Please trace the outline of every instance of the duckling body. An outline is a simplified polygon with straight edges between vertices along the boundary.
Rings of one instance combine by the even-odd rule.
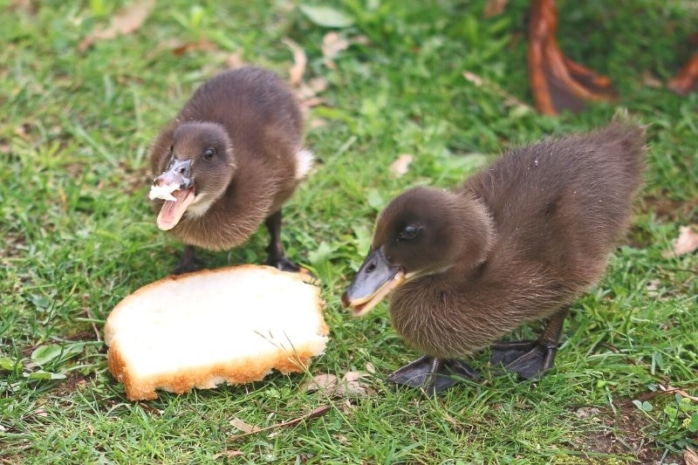
[[[531,377],[551,367],[568,305],[601,277],[614,244],[627,228],[632,197],[640,184],[644,140],[641,128],[615,123],[603,130],[540,143],[508,152],[488,168],[467,180],[461,188],[451,192],[427,187],[412,188],[393,200],[378,218],[371,251],[342,299],[357,315],[364,314],[391,290],[390,314],[392,324],[407,344],[427,355],[390,376],[395,382],[440,390],[452,385],[450,378],[433,377],[447,368],[470,378],[477,375],[458,359],[486,347],[525,323],[551,317],[549,325],[538,340],[493,345],[493,362],[500,362],[523,377]]]
[[[162,173],[154,180],[154,185],[179,186],[168,200],[154,199],[154,207],[158,213],[158,225],[188,246],[183,260],[176,271],[187,271],[192,268],[193,246],[214,250],[230,249],[244,243],[264,221],[270,233],[268,263],[283,269],[297,267],[285,257],[280,239],[281,209],[310,169],[312,158],[311,153],[302,149],[303,124],[300,110],[293,96],[272,71],[252,67],[246,67],[222,72],[199,87],[175,118],[158,136],[150,150],[150,163],[153,173]]]

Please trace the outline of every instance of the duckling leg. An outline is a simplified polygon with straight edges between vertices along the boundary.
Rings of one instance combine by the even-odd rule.
[[[442,359],[425,355],[392,373],[388,376],[388,380],[397,384],[418,388],[423,388],[426,392],[435,394],[444,391],[458,382],[457,377],[459,377],[476,381],[480,379],[479,375],[475,370],[465,363],[456,359]]]
[[[543,373],[553,367],[559,339],[565,318],[568,312],[568,306],[553,315],[541,336],[536,341],[519,341],[494,344],[492,348],[491,364],[503,363],[507,370],[514,372],[524,379],[528,379]]]
[[[531,15],[529,30],[528,55],[529,78],[538,110],[543,114],[554,115],[566,109],[576,112],[582,111],[586,101],[613,101],[616,95],[610,79],[578,64],[565,57],[558,46],[555,37],[557,22],[557,15],[554,0],[532,0]]]
[[[178,263],[171,274],[177,275],[190,272],[195,271],[203,267],[203,261],[196,255],[195,246],[187,245]]]
[[[282,220],[282,214],[281,209],[266,218],[265,223],[270,235],[270,241],[267,249],[268,255],[266,263],[283,271],[289,271],[296,272],[300,271],[300,266],[288,259],[285,255],[283,246],[280,235]]]

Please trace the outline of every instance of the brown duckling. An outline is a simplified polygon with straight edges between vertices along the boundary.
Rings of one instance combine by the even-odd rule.
[[[389,380],[402,384],[441,392],[455,382],[449,373],[476,379],[478,374],[459,358],[489,346],[524,323],[551,318],[546,328],[537,340],[494,344],[492,360],[527,379],[552,368],[561,329],[570,304],[601,277],[614,244],[627,228],[633,195],[641,183],[644,147],[643,129],[616,121],[603,130],[544,142],[510,151],[484,170],[467,180],[460,189],[449,191],[428,187],[414,187],[394,199],[379,216],[370,252],[342,298],[344,304],[352,308],[355,316],[364,315],[392,291],[389,311],[394,328],[409,345],[427,355],[391,374]]]
[[[312,163],[312,154],[302,148],[303,123],[299,107],[294,97],[273,72],[255,67],[245,67],[222,72],[200,86],[172,122],[162,130],[152,146],[149,156],[152,172],[161,174],[155,178],[149,198],[154,199],[158,227],[169,232],[186,244],[185,252],[174,273],[195,269],[194,246],[212,250],[230,249],[246,241],[264,221],[270,235],[267,264],[286,270],[298,270],[298,266],[286,258],[280,238],[282,207],[309,171]]]

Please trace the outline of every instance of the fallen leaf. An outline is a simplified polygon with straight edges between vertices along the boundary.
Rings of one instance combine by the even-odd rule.
[[[317,94],[327,89],[328,85],[327,79],[322,77],[317,77],[312,79],[307,83],[302,83],[296,88],[295,92],[302,106],[306,108],[310,108],[319,104],[322,103],[322,98],[316,96]]]
[[[687,226],[683,226],[679,228],[679,237],[673,241],[673,249],[665,251],[661,254],[666,258],[668,258],[685,254],[695,251],[698,247],[698,233],[694,230],[698,230],[698,226],[694,225]]]
[[[396,177],[400,177],[408,172],[409,166],[412,162],[414,158],[411,154],[400,154],[397,158],[389,167],[390,172]]]
[[[331,28],[345,28],[353,25],[354,21],[352,17],[341,11],[331,7],[325,6],[312,6],[303,4],[299,7],[301,11],[310,21],[319,26]]]
[[[9,6],[10,10],[23,11],[34,14],[37,12],[39,5],[34,4],[33,0],[12,0]]]
[[[358,372],[350,371],[345,373],[341,380],[338,380],[337,376],[329,374],[323,374],[315,376],[312,380],[308,381],[301,389],[309,393],[320,391],[326,396],[336,398],[359,397],[364,397],[373,393],[361,380],[370,375],[365,372]]]
[[[303,49],[296,43],[290,39],[286,38],[282,42],[289,47],[293,53],[294,63],[289,72],[289,82],[292,87],[297,87],[302,83],[305,70],[307,63],[307,58]]]
[[[172,45],[172,54],[176,56],[180,56],[188,52],[193,51],[203,51],[208,52],[216,49],[217,47],[215,43],[205,38],[202,38],[195,42],[181,43],[174,42]]]
[[[353,397],[365,397],[371,393],[367,386],[360,380],[368,375],[368,373],[360,372],[352,372],[350,371],[345,374],[341,381],[337,386],[335,390],[335,396],[340,398]]]
[[[600,412],[598,408],[592,407],[582,407],[578,409],[577,409],[575,413],[576,417],[581,419],[585,419],[590,417],[594,417]]]
[[[324,405],[315,409],[311,412],[294,419],[290,420],[266,427],[257,429],[253,431],[243,433],[243,434],[231,436],[228,440],[232,441],[254,434],[268,431],[283,427],[294,426],[306,420],[316,418],[326,414],[330,409],[330,405]]]
[[[147,18],[155,5],[155,0],[140,0],[134,2],[115,14],[107,28],[96,30],[82,41],[78,47],[79,51],[83,52],[92,45],[95,40],[105,40],[112,39],[120,35],[125,35],[133,33],[140,28]]]
[[[240,53],[231,53],[226,57],[225,62],[226,66],[231,69],[238,68],[244,66],[245,62],[242,57]]]
[[[312,379],[306,383],[302,389],[306,392],[314,392],[318,391],[329,392],[333,392],[337,385],[337,376],[330,374],[321,374],[316,376]]]
[[[341,51],[345,50],[349,47],[350,43],[345,37],[336,32],[333,31],[328,33],[323,37],[322,44],[322,52],[325,65],[331,69],[336,69],[336,66],[333,60],[338,54]]]
[[[698,454],[693,448],[689,447],[687,447],[684,452],[684,460],[686,464],[687,465],[698,465]]]
[[[237,450],[226,450],[225,452],[219,453],[214,455],[213,458],[215,460],[219,458],[224,457],[228,458],[233,457],[243,456],[245,454],[241,451]]]
[[[682,397],[686,398],[695,402],[698,402],[698,397],[694,396],[692,396],[685,391],[678,388],[676,388],[669,386],[666,387],[661,384],[657,386],[661,389],[660,390],[666,393],[675,393],[681,396]]]
[[[643,83],[646,87],[655,88],[659,88],[663,87],[663,82],[654,75],[648,70],[643,70],[641,73],[641,78]]]
[[[367,362],[365,367],[367,372],[370,374],[375,374],[376,371],[375,367],[371,362]]]
[[[507,0],[487,0],[484,9],[483,15],[487,18],[495,16],[502,14],[507,4]]]
[[[230,424],[239,430],[245,433],[250,434],[256,432],[260,430],[260,428],[248,424],[242,420],[238,418],[234,418],[234,419],[230,421]]]
[[[494,83],[487,80],[471,72],[466,71],[463,72],[463,76],[466,80],[483,89],[503,98],[504,104],[507,106],[515,106],[521,113],[534,112],[533,108],[499,87]]]
[[[309,130],[310,129],[316,129],[327,125],[327,121],[323,119],[315,117],[313,117],[310,121],[308,125]]]

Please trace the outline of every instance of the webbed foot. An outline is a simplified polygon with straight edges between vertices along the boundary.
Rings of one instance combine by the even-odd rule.
[[[516,373],[523,379],[528,379],[538,376],[553,367],[561,331],[569,308],[565,306],[552,316],[545,329],[538,339],[534,341],[521,341],[497,343],[492,346],[491,364],[503,364],[506,370]]]
[[[458,383],[458,378],[462,378],[477,381],[480,379],[479,374],[472,368],[463,361],[456,359],[440,359],[428,356],[423,356],[418,359],[388,375],[388,380],[397,384],[424,389],[426,393],[436,394],[445,390]]]
[[[284,255],[280,257],[274,257],[270,255],[267,259],[266,264],[270,266],[274,267],[282,271],[295,272],[300,272],[302,268],[297,264],[289,259]]]
[[[492,365],[500,363],[504,365],[507,370],[515,373],[524,379],[529,379],[539,375],[553,367],[557,348],[557,344],[549,346],[543,345],[539,340],[533,341],[522,341],[494,344],[490,361]]]

